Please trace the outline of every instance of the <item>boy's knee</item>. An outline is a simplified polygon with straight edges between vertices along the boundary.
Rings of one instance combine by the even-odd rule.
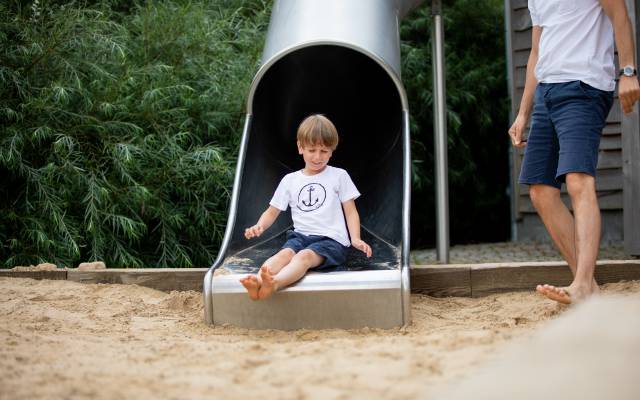
[[[289,248],[283,248],[279,253],[281,256],[291,258],[296,255],[296,253],[293,249]]]
[[[306,263],[310,264],[319,256],[312,250],[308,249],[304,249],[294,255],[296,258]]]

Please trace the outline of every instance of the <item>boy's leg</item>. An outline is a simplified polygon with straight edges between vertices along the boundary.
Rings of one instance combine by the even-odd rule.
[[[324,261],[324,257],[319,255],[312,250],[308,249],[304,249],[294,255],[290,262],[274,275],[270,273],[270,269],[263,266],[260,271],[262,283],[259,290],[259,299],[265,299],[271,296],[274,292],[291,284],[299,280],[304,276],[308,269],[321,265]]]
[[[271,274],[275,274],[281,270],[285,265],[289,263],[295,254],[294,250],[290,248],[284,248],[268,259],[263,263],[263,267],[268,268]],[[251,300],[259,300],[259,290],[262,284],[262,280],[259,273],[254,275],[252,274],[240,279],[240,282],[246,289]]]
[[[283,248],[277,253],[268,259],[262,264],[269,269],[269,272],[273,275],[277,274],[282,268],[290,262],[297,252],[291,248]]]

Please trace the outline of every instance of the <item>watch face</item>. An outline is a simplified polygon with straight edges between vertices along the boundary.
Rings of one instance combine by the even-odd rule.
[[[623,70],[623,74],[626,76],[632,76],[635,74],[635,70],[633,67],[629,66],[625,66]]]

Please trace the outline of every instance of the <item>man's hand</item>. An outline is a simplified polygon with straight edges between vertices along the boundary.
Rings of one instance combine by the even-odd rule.
[[[246,239],[250,239],[255,237],[259,237],[264,231],[263,227],[257,224],[253,226],[246,229],[245,230],[245,234]]]
[[[368,259],[371,257],[372,253],[371,247],[365,242],[360,239],[356,239],[351,241],[353,247],[365,253]]]
[[[527,118],[522,115],[518,114],[513,124],[509,130],[508,133],[511,139],[513,147],[522,148],[526,146],[526,142],[522,141],[525,128],[526,128]]]
[[[624,113],[630,113],[633,109],[634,103],[640,99],[640,86],[638,82],[638,78],[635,76],[630,76],[632,77],[622,75],[619,80],[619,99]]]

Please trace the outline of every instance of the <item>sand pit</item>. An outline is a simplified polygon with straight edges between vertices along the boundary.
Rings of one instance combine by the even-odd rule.
[[[461,298],[436,299],[424,296],[412,296],[413,324],[410,328],[385,331],[371,329],[280,332],[276,331],[252,331],[228,326],[210,327],[202,323],[202,294],[194,292],[173,292],[169,294],[137,286],[80,284],[68,281],[41,281],[17,278],[0,278],[0,399],[93,399],[138,398],[170,399],[209,398],[233,399],[259,396],[282,399],[399,399],[430,398],[468,380],[487,367],[508,344],[530,341],[547,326],[570,317],[574,311],[554,304],[532,293],[508,293],[479,299]],[[614,296],[620,301],[640,302],[640,281],[605,285],[602,298]],[[494,376],[491,385],[499,384],[502,379]]]

